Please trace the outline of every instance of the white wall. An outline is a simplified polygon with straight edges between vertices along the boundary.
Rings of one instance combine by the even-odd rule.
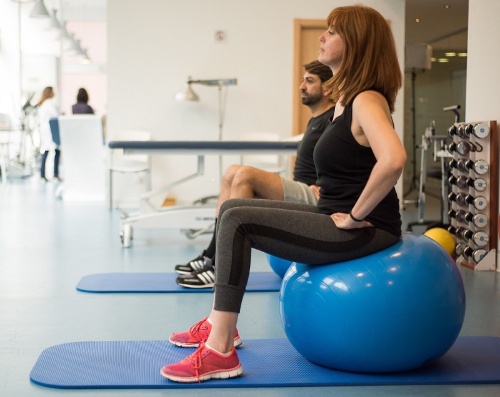
[[[498,23],[498,16],[500,12],[500,3],[486,0],[475,0],[469,2],[469,21],[467,77],[467,112],[466,121],[474,122],[476,121],[497,120],[500,126],[500,80],[497,75],[500,68],[500,54],[493,43],[498,43],[500,36],[500,27]],[[500,250],[497,249],[497,271],[500,271]]]
[[[224,140],[237,139],[244,133],[264,130],[279,133],[283,138],[291,135],[292,113],[292,90],[297,88],[292,86],[293,56],[293,23],[295,18],[326,18],[333,7],[353,2],[347,1],[326,2],[322,0],[251,0],[192,0],[179,2],[156,0],[108,0],[108,79],[109,84],[108,111],[108,134],[112,135],[121,129],[137,128],[150,130],[156,140],[217,140],[218,127],[217,108],[217,88],[194,86],[201,99],[199,103],[180,103],[173,100],[174,93],[183,88],[188,75],[195,79],[216,78],[238,78],[238,86],[228,88],[224,135]],[[363,3],[374,7],[391,21],[401,62],[404,55],[404,0],[367,0]],[[195,170],[195,157],[158,157],[154,159],[154,187]],[[192,200],[201,196],[219,192],[217,160],[213,158],[208,161],[206,176],[173,191],[179,200]],[[401,91],[394,117],[397,131],[403,133],[403,104]],[[225,30],[228,39],[222,43],[215,42],[213,35],[216,30]]]
[[[18,116],[18,109],[20,102],[20,70],[19,37],[19,5],[9,0],[0,6],[0,113],[4,113],[8,114],[13,118]]]
[[[468,24],[469,28],[468,43],[467,82],[467,121],[500,120],[500,80],[498,74],[500,67],[500,54],[497,48],[493,43],[497,43],[500,36],[500,25],[497,20],[500,13],[500,2],[492,2],[488,0],[475,0],[469,2],[469,17]]]

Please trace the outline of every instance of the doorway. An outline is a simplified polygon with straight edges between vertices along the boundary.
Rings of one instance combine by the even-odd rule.
[[[295,19],[294,24],[294,56],[293,81],[293,110],[292,133],[294,135],[302,134],[306,130],[307,124],[311,117],[310,109],[306,106],[302,105],[300,93],[298,89],[304,73],[303,65],[317,59],[319,48],[319,37],[326,29],[326,21],[323,19]]]

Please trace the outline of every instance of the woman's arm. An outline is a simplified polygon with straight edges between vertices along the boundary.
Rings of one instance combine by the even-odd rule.
[[[386,99],[380,94],[373,91],[367,91],[358,95],[353,103],[353,112],[352,129],[354,136],[359,143],[371,147],[377,161],[371,173],[367,183],[359,198],[352,209],[352,215],[357,219],[364,219],[380,202],[396,184],[403,170],[406,160],[406,152],[400,139],[393,128],[390,111]],[[332,218],[338,227],[346,229],[369,226],[368,222],[356,222],[347,214],[333,214]]]

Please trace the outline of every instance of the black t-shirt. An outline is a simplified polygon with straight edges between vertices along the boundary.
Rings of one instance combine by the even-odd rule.
[[[318,202],[318,208],[321,213],[331,214],[337,212],[349,213],[358,199],[368,180],[376,161],[372,149],[359,144],[354,138],[351,130],[352,116],[352,106],[346,106],[342,115],[338,116],[321,135],[314,151],[314,159],[318,175],[318,184],[320,188],[320,198]],[[401,234],[401,219],[399,211],[399,202],[396,191],[393,187],[386,196],[365,219],[370,222],[376,227],[398,236]]]
[[[323,132],[328,127],[330,119],[333,117],[334,110],[334,106],[322,114],[309,120],[307,127],[302,140],[298,146],[294,170],[294,180],[310,185],[316,185],[317,179],[317,175],[313,155],[314,149],[318,140]]]

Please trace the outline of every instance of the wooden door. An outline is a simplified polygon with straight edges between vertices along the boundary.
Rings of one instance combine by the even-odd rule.
[[[323,19],[295,19],[294,30],[294,54],[293,97],[293,112],[292,131],[293,135],[297,135],[303,133],[307,127],[307,123],[311,117],[310,109],[306,106],[302,105],[301,100],[300,92],[298,88],[302,80],[304,70],[303,65],[317,59],[319,51],[319,37],[326,29],[326,21]]]

